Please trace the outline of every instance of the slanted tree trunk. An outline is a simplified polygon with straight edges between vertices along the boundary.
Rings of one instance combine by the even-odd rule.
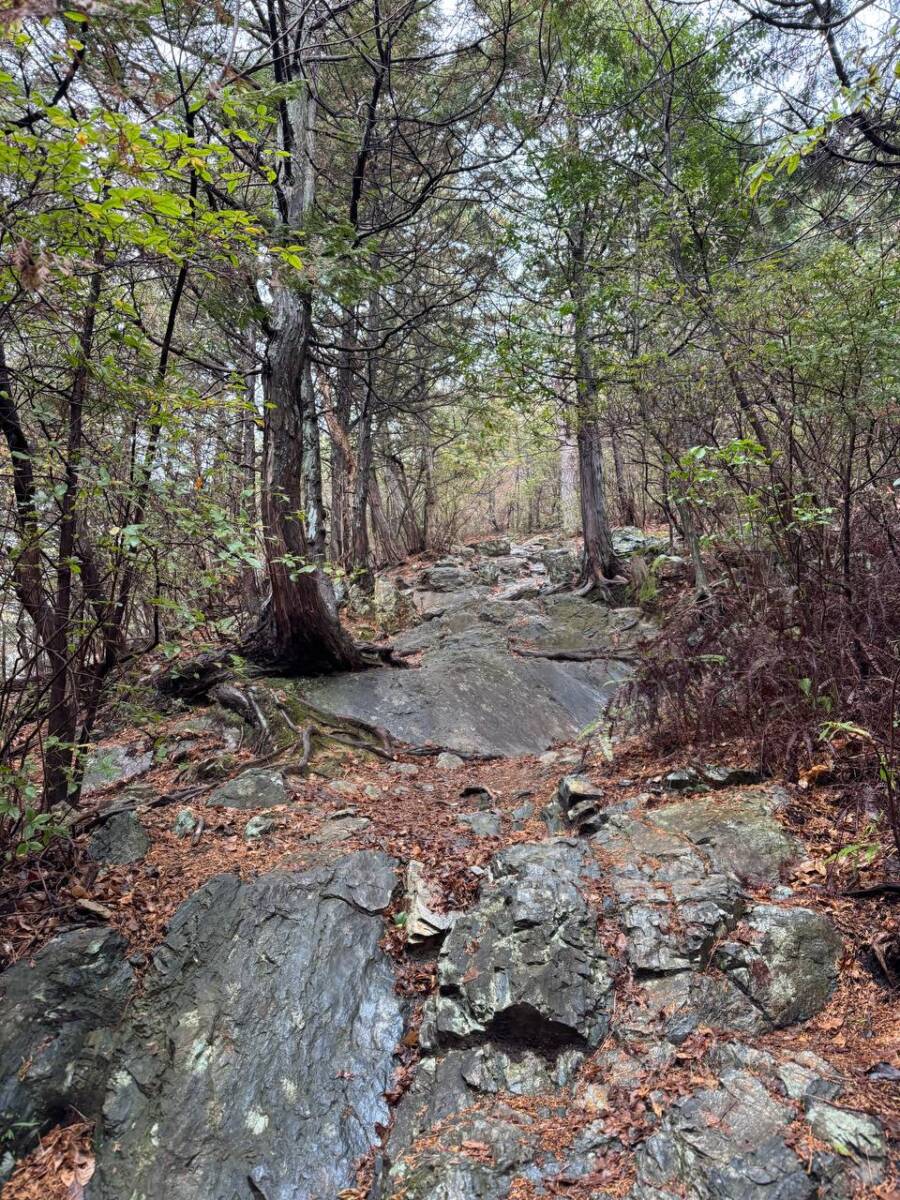
[[[408,553],[414,555],[422,552],[425,548],[422,532],[416,519],[414,494],[410,486],[402,460],[399,455],[389,458],[390,471],[402,504],[400,518],[400,524],[403,530]]]
[[[312,562],[304,528],[302,491],[304,399],[303,379],[309,332],[309,304],[285,290],[277,298],[277,331],[270,342],[264,377],[266,405],[262,486],[262,512],[267,568],[271,594],[258,626],[242,647],[244,655],[258,664],[284,671],[313,674],[360,668],[364,665],[359,651],[340,623],[330,585],[320,568]]]
[[[315,674],[363,667],[362,655],[340,623],[331,584],[315,561],[306,536],[303,505],[304,431],[315,419],[309,364],[309,344],[312,331],[312,302],[309,293],[300,298],[289,286],[276,286],[272,306],[272,326],[264,372],[265,416],[261,508],[270,597],[261,614],[260,623],[241,648],[253,662],[282,671]],[[294,234],[302,234],[314,199],[314,161],[316,114],[314,68],[304,95],[290,104],[290,122],[285,128],[285,150],[300,149],[290,160],[285,191],[288,225]]]

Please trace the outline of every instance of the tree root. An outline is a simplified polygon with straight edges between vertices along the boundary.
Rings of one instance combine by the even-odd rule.
[[[517,645],[511,641],[507,643],[509,652],[520,657],[540,658],[555,661],[588,662],[593,661],[618,661],[629,662],[636,661],[636,654],[623,651],[586,649],[582,650],[544,650]]]

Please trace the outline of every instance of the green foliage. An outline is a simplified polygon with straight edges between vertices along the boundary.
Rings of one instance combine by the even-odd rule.
[[[44,849],[56,838],[67,832],[54,813],[41,810],[40,789],[23,773],[0,765],[0,851],[7,862],[13,859],[21,859]]]

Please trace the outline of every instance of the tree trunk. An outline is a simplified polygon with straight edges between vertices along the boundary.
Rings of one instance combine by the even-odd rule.
[[[584,546],[582,583],[601,587],[620,577],[620,567],[613,548],[611,530],[606,507],[602,458],[602,440],[599,421],[598,387],[593,367],[589,330],[589,310],[586,283],[585,214],[575,222],[570,232],[572,267],[571,295],[573,303],[578,426],[578,443],[581,511]]]
[[[369,492],[369,506],[380,556],[381,563],[389,566],[398,564],[403,560],[403,556],[397,544],[394,532],[385,512],[376,472],[373,467],[370,475]]]
[[[681,522],[684,540],[688,547],[693,565],[695,593],[698,600],[706,600],[710,594],[709,582],[702,556],[699,538],[691,507],[688,501],[682,499],[675,502]]]
[[[434,536],[434,515],[436,507],[436,491],[434,477],[434,452],[427,444],[423,450],[424,498],[422,524],[422,542],[425,549],[433,548]]]
[[[340,623],[330,581],[312,560],[303,519],[304,430],[315,420],[309,363],[309,343],[312,331],[312,299],[308,293],[300,300],[290,288],[276,286],[272,308],[272,329],[264,371],[265,416],[261,507],[267,568],[271,592],[258,626],[242,646],[243,653],[251,660],[276,670],[314,674],[361,668],[364,664],[360,653]],[[314,165],[316,102],[314,91],[315,67],[312,63],[310,82],[304,95],[291,104],[291,125],[286,127],[287,152],[299,147],[299,154],[287,160],[291,168],[286,189],[287,223],[294,233],[302,233],[314,199],[315,180]]]
[[[413,492],[410,488],[405,469],[401,458],[397,456],[390,459],[390,472],[400,496],[402,503],[400,518],[400,524],[403,529],[408,553],[414,555],[422,552],[425,548],[421,530],[416,519],[414,497]]]
[[[349,312],[343,320],[341,328],[342,344],[335,397],[331,413],[326,420],[332,442],[331,465],[331,506],[330,553],[332,561],[348,568],[351,558],[350,515],[349,511],[353,487],[353,457],[349,447],[349,428],[352,409],[353,377],[353,347],[355,340],[355,316]]]
[[[352,567],[355,581],[364,593],[371,593],[374,587],[374,579],[371,571],[368,526],[369,489],[371,478],[372,464],[371,414],[368,395],[359,421],[357,455],[351,511],[352,557]]]
[[[303,453],[302,470],[304,499],[305,531],[311,559],[318,564],[324,563],[326,544],[324,503],[323,496],[319,424],[311,366],[307,356],[302,379],[303,407]]]
[[[256,395],[256,375],[250,375],[247,380],[245,394],[245,407],[241,414],[240,447],[240,470],[238,478],[242,481],[242,495],[240,499],[240,512],[247,529],[255,531],[258,516],[256,497],[256,422],[257,418]],[[260,598],[256,569],[249,565],[243,571],[242,590],[248,610],[252,613],[257,610]]]
[[[370,594],[374,589],[374,577],[371,570],[368,524],[369,496],[373,459],[372,425],[377,399],[377,350],[381,307],[379,290],[376,285],[371,294],[366,320],[368,334],[365,347],[365,391],[358,423],[357,451],[351,513],[351,542],[352,566],[357,584],[364,593]],[[372,271],[377,273],[381,261],[376,252],[372,261]]]
[[[330,586],[322,571],[311,563],[303,524],[302,491],[304,392],[303,382],[310,322],[309,305],[286,291],[278,296],[278,330],[270,344],[264,378],[266,402],[263,461],[262,510],[267,565],[271,594],[258,626],[243,645],[243,653],[254,662],[283,671],[314,674],[359,668],[364,665],[360,653],[340,623]]]
[[[581,509],[584,543],[584,559],[582,571],[582,583],[593,582],[601,587],[619,577],[619,564],[613,546],[604,493],[604,477],[602,463],[602,439],[598,421],[587,419],[579,427],[578,438]]]
[[[561,435],[559,466],[560,515],[560,525],[564,534],[576,534],[580,528],[580,504],[578,494],[578,442],[567,426],[562,426]]]
[[[621,451],[619,440],[615,430],[612,430],[610,436],[616,480],[617,495],[621,517],[624,524],[629,525],[636,525],[637,521],[634,497],[630,483],[627,477]]]

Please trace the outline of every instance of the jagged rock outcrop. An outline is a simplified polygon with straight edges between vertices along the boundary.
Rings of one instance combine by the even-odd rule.
[[[89,1191],[90,1200],[163,1197],[167,1200],[260,1200],[322,1200],[353,1184],[355,1164],[376,1140],[376,1125],[389,1119],[384,1093],[391,1085],[394,1050],[404,1030],[392,967],[378,944],[384,930],[380,914],[389,903],[396,881],[393,859],[367,851],[307,872],[263,876],[245,884],[232,874],[215,878],[180,908],[157,955],[123,1034],[103,1111],[96,1174]]]
[[[475,908],[457,918],[438,958],[438,992],[426,1005],[419,1041],[426,1053],[412,1088],[399,1105],[387,1155],[398,1164],[388,1186],[407,1180],[403,1153],[426,1129],[482,1097],[503,1093],[528,1096],[569,1085],[588,1050],[600,1044],[608,1028],[614,986],[607,956],[598,936],[596,916],[583,895],[583,887],[596,868],[584,844],[570,839],[513,846],[494,857]],[[410,1182],[411,1196],[437,1173],[435,1187],[461,1186],[463,1164],[453,1164],[452,1158],[427,1168],[419,1183]],[[479,1174],[470,1187],[489,1186]]]
[[[637,1180],[629,1200],[673,1200],[686,1194],[699,1200],[813,1200],[821,1195],[823,1185],[843,1171],[836,1155],[814,1154],[807,1164],[785,1140],[795,1115],[791,1106],[774,1097],[761,1081],[745,1070],[724,1070],[717,1087],[703,1088],[673,1104],[659,1127],[636,1152]]]
[[[612,1109],[649,1078],[660,1079],[647,1133],[636,1150],[637,1178],[628,1200],[719,1200],[812,1200],[813,1196],[844,1200],[854,1187],[880,1178],[886,1143],[877,1122],[836,1105],[843,1084],[830,1066],[810,1053],[779,1057],[743,1043],[711,1041],[701,1078],[717,1080],[668,1103],[665,1075],[677,1065],[679,1047],[702,1027],[751,1035],[805,1020],[826,1005],[834,986],[842,941],[825,916],[797,905],[754,902],[743,880],[776,882],[797,848],[774,817],[778,796],[759,789],[741,796],[611,814],[593,838],[514,846],[494,858],[476,906],[457,920],[438,961],[438,995],[428,1003],[420,1040],[428,1053],[398,1111],[377,1195],[389,1200],[446,1200],[451,1197],[506,1198],[515,1179],[540,1187],[555,1178],[590,1180],[612,1154],[630,1161],[634,1152],[608,1131],[602,1119],[584,1121],[584,1111]],[[621,957],[633,974],[632,999],[610,1012],[603,984],[616,970],[584,920],[582,888],[592,876],[605,888],[604,914],[622,930]],[[510,1107],[509,1096],[540,1095],[543,1115],[579,1113],[575,1135],[560,1148],[534,1146],[533,1111]],[[805,1115],[808,1131],[834,1147],[806,1161],[794,1150],[797,1115]],[[610,1035],[591,1063],[590,1083],[579,1080],[579,1065],[607,1028]],[[539,1041],[541,1027],[556,1036]]]
[[[36,955],[32,964],[24,960],[8,968],[0,978],[0,1146],[17,1154],[36,1141],[39,1134],[74,1109],[91,1119],[100,1111],[116,1029],[122,1017],[133,983],[132,971],[125,958],[124,941],[118,933],[107,929],[83,928],[59,934]]]
[[[569,1046],[586,1047],[600,1043],[608,1026],[612,984],[606,956],[598,937],[595,916],[580,890],[582,876],[591,869],[583,846],[570,840],[517,845],[494,857],[477,905],[457,919],[442,948],[438,963],[438,994],[427,1007],[420,1038],[425,1049],[484,1041],[513,1042],[548,1050]]]

